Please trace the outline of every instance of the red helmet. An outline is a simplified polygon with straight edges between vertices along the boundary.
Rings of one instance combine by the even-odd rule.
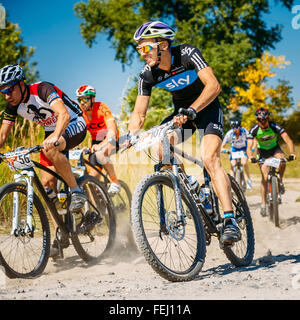
[[[268,111],[269,110],[263,107],[261,107],[259,108],[255,111],[255,115],[257,119],[263,119],[268,120],[270,115],[270,112]]]

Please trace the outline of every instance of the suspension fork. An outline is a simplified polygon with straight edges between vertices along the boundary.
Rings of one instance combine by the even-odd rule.
[[[34,171],[30,170],[24,170],[19,174],[15,174],[14,177],[15,182],[25,182],[25,183],[27,187],[27,213],[25,231],[27,233],[33,233],[33,206],[34,192],[33,185]],[[14,191],[13,196],[13,217],[11,234],[16,234],[18,231],[19,216],[20,210],[19,193]]]
[[[170,169],[166,169],[160,170],[163,166],[161,163],[155,166],[155,172],[161,171],[162,172],[167,172],[172,182],[173,187],[175,196],[175,201],[177,217],[177,221],[178,223],[182,223],[184,225],[186,224],[184,215],[183,214],[183,208],[181,200],[181,195],[179,181],[177,177],[178,177],[178,167],[176,163],[172,163],[172,165],[173,173]],[[166,224],[165,217],[166,211],[164,203],[162,185],[157,185],[159,186],[156,186],[157,193],[157,197],[156,197],[159,214],[160,220],[160,224],[161,228],[165,226]]]

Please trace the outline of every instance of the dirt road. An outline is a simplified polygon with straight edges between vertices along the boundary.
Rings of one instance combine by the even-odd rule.
[[[207,249],[206,261],[202,271],[194,281],[182,283],[172,283],[165,280],[155,273],[140,254],[134,252],[123,246],[107,259],[96,265],[89,266],[83,263],[72,248],[68,249],[65,259],[54,263],[50,259],[43,275],[33,280],[6,279],[0,290],[0,299],[30,299],[55,300],[61,299],[138,300],[167,300],[238,299],[247,300],[278,299],[283,300],[300,299],[300,202],[294,202],[300,194],[300,179],[286,179],[286,190],[280,210],[281,227],[277,228],[266,218],[260,217],[259,208],[258,178],[254,185],[254,189],[247,197],[254,223],[256,246],[254,260],[250,266],[243,268],[236,268],[226,259],[215,238]]]

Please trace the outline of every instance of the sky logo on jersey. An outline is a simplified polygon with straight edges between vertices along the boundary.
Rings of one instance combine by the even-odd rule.
[[[195,70],[189,70],[182,73],[176,74],[178,75],[173,75],[169,77],[165,80],[157,84],[156,85],[156,86],[164,89],[169,91],[173,91],[180,90],[188,86],[195,81],[198,77],[198,76]]]

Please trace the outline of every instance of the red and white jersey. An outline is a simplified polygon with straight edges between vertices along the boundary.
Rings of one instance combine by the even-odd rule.
[[[76,123],[79,119],[84,122],[82,115],[82,112],[78,105],[73,101],[62,91],[54,85],[48,82],[40,82],[32,84],[26,86],[27,96],[26,101],[17,106],[13,106],[8,103],[5,110],[3,122],[6,123],[13,124],[18,114],[19,115],[44,127],[46,131],[54,131],[57,123],[58,116],[51,107],[52,103],[58,99],[62,100],[68,111],[71,118],[70,123]]]

